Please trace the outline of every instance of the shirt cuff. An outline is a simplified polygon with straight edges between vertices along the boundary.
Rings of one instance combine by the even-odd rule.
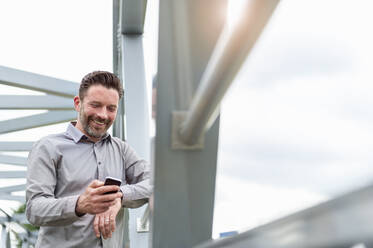
[[[79,197],[79,195],[75,195],[73,196],[69,196],[65,198],[67,198],[66,203],[66,208],[64,208],[68,211],[65,213],[66,217],[71,218],[79,219],[81,217],[85,215],[86,214],[84,214],[80,216],[77,215],[76,210],[77,201]]]
[[[134,193],[132,188],[125,185],[120,187],[120,191],[121,191],[123,195],[122,198],[122,206],[124,202],[134,200]]]

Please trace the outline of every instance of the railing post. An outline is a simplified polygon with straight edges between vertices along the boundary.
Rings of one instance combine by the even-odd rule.
[[[182,111],[187,109],[190,101],[188,94],[195,91],[223,25],[226,0],[160,0],[158,71],[157,76],[157,110],[155,150],[154,191],[154,206],[152,228],[152,242],[153,248],[163,248],[168,247],[189,248],[211,237],[215,190],[215,183],[219,121],[215,122],[205,137],[204,144],[204,149],[196,151],[186,150],[174,150],[171,143],[172,115],[173,111]],[[181,100],[180,94],[185,94]],[[186,53],[189,58],[184,58]],[[182,37],[178,36],[182,32]]]

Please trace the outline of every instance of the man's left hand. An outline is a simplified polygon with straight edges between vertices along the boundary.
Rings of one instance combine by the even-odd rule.
[[[115,230],[116,223],[115,222],[116,217],[118,213],[121,208],[121,199],[117,198],[115,204],[111,206],[108,210],[102,213],[98,214],[96,214],[94,221],[94,230],[97,238],[99,238],[101,234],[104,239],[111,238],[112,234]]]

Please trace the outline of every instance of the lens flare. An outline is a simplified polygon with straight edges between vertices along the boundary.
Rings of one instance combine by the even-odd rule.
[[[227,25],[229,28],[233,28],[240,20],[243,14],[244,7],[245,7],[249,0],[228,0],[227,13]]]

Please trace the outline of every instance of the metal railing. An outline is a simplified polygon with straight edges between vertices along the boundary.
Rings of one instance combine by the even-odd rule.
[[[1,234],[0,243],[0,247],[8,248],[13,247],[10,234],[13,232],[16,237],[17,241],[22,243],[22,247],[28,247],[35,244],[37,239],[38,231],[31,231],[27,229],[26,225],[29,224],[24,214],[15,214],[11,215],[6,212],[0,208],[0,212],[1,212],[5,215],[1,217],[0,216]]]
[[[78,89],[79,85],[73,82],[50,77],[2,66],[0,66],[0,84],[42,92],[48,95],[0,95],[0,110],[47,110],[47,113],[29,115],[25,117],[21,117],[3,120],[0,121],[0,134],[1,134],[44,126],[72,120],[76,118],[76,113],[73,107],[72,100]],[[10,247],[11,232],[22,242],[22,247],[28,247],[35,244],[37,237],[37,232],[30,232],[26,227],[27,221],[24,214],[9,215],[3,211],[4,216],[0,217],[0,225],[2,226],[0,247]],[[2,141],[0,144],[0,164],[4,164],[25,167],[27,158],[22,155],[9,155],[2,152],[27,152],[31,150],[33,142],[27,141]],[[0,187],[0,200],[6,200],[17,201],[24,204],[25,196],[13,194],[13,192],[25,191],[25,184],[20,184],[16,185],[4,185]],[[5,170],[0,172],[0,180],[12,178],[26,178],[26,170]]]
[[[299,248],[305,247],[320,248],[331,248],[372,247],[373,243],[373,229],[370,227],[373,220],[373,185],[354,192],[349,193],[318,205],[264,225],[228,238],[212,241],[197,246],[194,248],[220,248],[231,247],[229,248],[244,247]]]
[[[279,0],[256,0],[254,1],[247,1],[242,17],[239,23],[232,28],[226,25],[219,39],[211,57],[204,72],[200,83],[184,121],[179,128],[179,137],[182,142],[187,145],[195,145],[202,133],[215,121],[221,100],[224,96],[241,66],[247,57],[278,4]]]
[[[365,188],[345,195],[270,223],[232,237],[214,240],[195,246],[195,248],[232,248],[251,247],[292,248],[311,247],[315,248],[336,247],[342,248],[361,247],[369,247],[373,245],[373,232],[371,225],[373,218],[372,210],[373,206],[373,186]],[[187,147],[196,145],[203,134],[216,119],[220,103],[245,59],[254,45],[279,2],[278,0],[253,0],[247,2],[244,15],[240,23],[233,29],[225,27],[210,59],[189,109],[182,118],[174,118],[177,128],[177,135],[173,135],[174,143],[183,144]],[[174,116],[181,114],[176,111]]]
[[[148,204],[143,213],[142,217],[137,219],[137,232],[149,232],[149,225],[150,213],[150,209],[149,204]]]

